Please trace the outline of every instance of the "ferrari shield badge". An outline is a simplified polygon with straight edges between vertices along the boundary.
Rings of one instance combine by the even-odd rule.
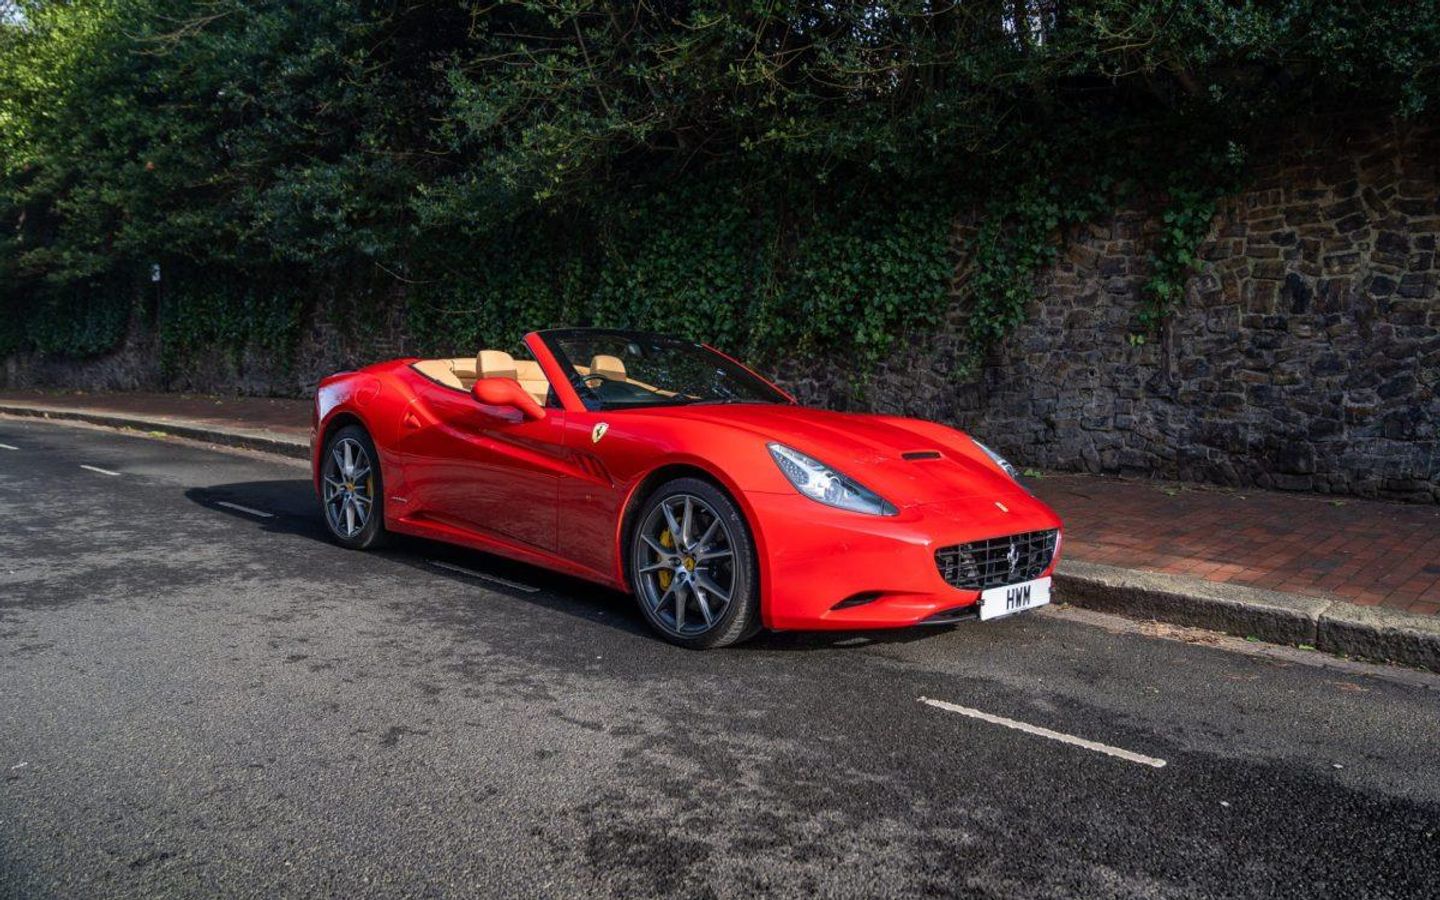
[[[596,424],[592,430],[592,443],[598,443],[608,430],[608,424],[604,422],[601,422]]]

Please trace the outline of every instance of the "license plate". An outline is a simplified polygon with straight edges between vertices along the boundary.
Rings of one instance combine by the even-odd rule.
[[[1047,577],[1014,585],[992,588],[981,592],[980,621],[986,621],[1045,605],[1050,602],[1051,579]]]

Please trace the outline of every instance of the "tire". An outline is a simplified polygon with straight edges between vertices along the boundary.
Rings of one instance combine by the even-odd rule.
[[[321,460],[321,495],[322,517],[331,536],[337,543],[349,549],[366,550],[382,547],[389,535],[384,529],[383,482],[379,458],[371,438],[363,427],[352,424],[340,428],[328,438]],[[351,468],[346,471],[347,459]]]
[[[691,649],[710,649],[732,645],[754,636],[761,628],[758,565],[751,531],[735,501],[710,482],[686,477],[664,483],[648,497],[633,522],[628,545],[630,587],[647,622],[667,641]]]

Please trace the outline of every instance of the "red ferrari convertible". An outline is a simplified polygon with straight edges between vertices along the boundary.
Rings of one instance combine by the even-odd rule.
[[[395,360],[326,378],[317,391],[312,442],[313,474],[327,526],[339,544],[358,549],[375,547],[390,531],[446,541],[532,563],[632,592],[648,622],[669,641],[697,649],[742,641],[762,629],[862,629],[985,620],[1044,605],[1060,547],[1060,519],[1021,485],[1014,467],[962,432],[916,419],[812,410],[743,365],[710,347],[671,337],[617,330],[567,329],[532,333],[523,338],[529,359],[494,349],[459,358]]]

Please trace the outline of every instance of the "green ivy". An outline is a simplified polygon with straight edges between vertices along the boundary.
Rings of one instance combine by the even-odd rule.
[[[1160,228],[1148,257],[1150,276],[1143,288],[1145,301],[1137,315],[1139,330],[1133,339],[1137,343],[1143,343],[1145,333],[1155,329],[1181,305],[1189,277],[1200,267],[1199,248],[1209,235],[1221,199],[1239,188],[1245,153],[1232,141],[1224,150],[1197,154],[1197,165],[1173,172],[1166,193],[1166,201],[1160,216]]]
[[[279,363],[281,372],[293,361],[300,335],[305,303],[301,291],[284,283],[255,276],[231,279],[211,274],[181,270],[168,274],[160,294],[156,316],[161,354],[161,369],[168,377],[178,375],[200,355],[219,356],[238,370],[247,352],[260,354]]]
[[[937,327],[947,305],[955,266],[948,242],[956,210],[953,191],[937,190],[932,180],[869,185],[872,191],[856,191],[845,198],[797,242],[789,268],[780,272],[775,310],[766,348],[774,353],[786,348],[808,353],[841,346],[866,369],[893,350],[894,344],[918,328],[929,332]]]
[[[966,311],[964,349],[953,372],[959,378],[971,377],[986,353],[1026,320],[1029,308],[1036,299],[1035,279],[1040,270],[1054,261],[1060,249],[1065,229],[1093,218],[1112,203],[1113,177],[1105,175],[1094,178],[1093,183],[1076,185],[1035,176],[1023,181],[1012,195],[1001,194],[987,203],[973,245],[966,250],[972,255],[972,273],[965,292],[971,299]]]
[[[46,354],[82,358],[98,356],[112,350],[120,344],[127,332],[138,284],[121,277],[114,276],[60,285],[47,285],[12,312],[7,328],[11,335],[7,340],[12,346],[28,348]]]
[[[1151,276],[1144,285],[1146,301],[1136,316],[1143,331],[1155,328],[1179,306],[1183,299],[1188,277],[1200,266],[1196,250],[1208,233],[1216,210],[1217,198],[1201,191],[1175,189],[1170,194],[1170,202],[1161,215],[1161,227],[1154,251],[1148,255]]]
[[[429,279],[413,289],[408,324],[422,350],[438,352],[484,344],[504,346],[525,330],[565,324],[639,328],[689,336],[750,356],[774,358],[786,352],[815,353],[842,346],[868,365],[883,357],[908,330],[935,327],[946,307],[954,263],[948,242],[956,199],[923,183],[904,185],[859,175],[842,191],[809,183],[746,183],[744,171],[690,180],[607,211],[605,218],[533,215],[488,238],[478,253],[458,252],[443,269],[446,277]]]

